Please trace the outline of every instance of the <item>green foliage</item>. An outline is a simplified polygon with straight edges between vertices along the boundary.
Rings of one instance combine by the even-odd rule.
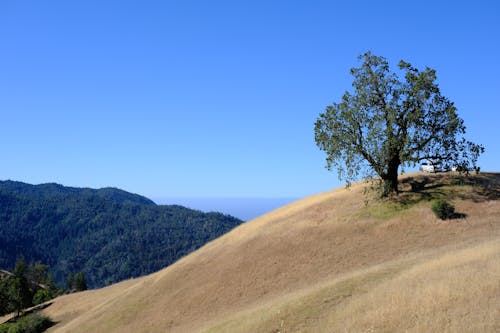
[[[11,278],[11,282],[9,285],[9,297],[14,309],[17,313],[19,315],[23,309],[29,307],[31,304],[32,298],[30,286],[28,280],[28,267],[22,257],[16,263],[15,268],[13,274],[15,275]]]
[[[10,300],[10,293],[9,288],[10,290],[9,279],[7,278],[1,278],[0,276],[0,316],[4,314],[8,313],[14,310],[12,307],[12,304]]]
[[[0,183],[0,268],[11,270],[17,257],[22,253],[29,262],[40,261],[48,265],[56,283],[66,286],[68,273],[85,272],[86,282],[89,288],[104,286],[118,281],[151,273],[167,266],[213,239],[227,232],[242,222],[234,217],[217,213],[205,213],[178,206],[161,206],[141,196],[110,188],[97,190],[64,187],[56,184],[30,185],[18,182],[6,181]]]
[[[50,318],[45,316],[41,316],[37,314],[32,314],[19,318],[15,323],[7,323],[0,325],[0,333],[38,333],[43,332],[54,324]]]
[[[45,289],[40,289],[35,292],[35,293],[32,300],[33,305],[37,305],[45,302],[51,299],[52,299],[51,295],[49,291]]]
[[[4,272],[0,275],[0,316],[11,312],[15,311],[18,316],[24,309],[51,299],[60,294],[61,290],[53,283],[48,272],[48,266],[37,263],[33,266],[27,265],[22,257],[16,261],[14,273]],[[41,280],[44,284],[40,284]]]
[[[74,278],[72,273],[71,272],[68,274],[67,281],[67,289],[71,291],[74,287]]]
[[[74,284],[76,291],[82,291],[87,290],[87,286],[84,274],[83,272],[78,272],[75,276],[74,280]]]
[[[442,95],[436,81],[436,71],[430,68],[420,71],[404,61],[399,62],[399,72],[392,72],[386,59],[367,52],[358,58],[363,61],[360,67],[351,69],[354,91],[345,93],[340,102],[328,106],[315,123],[315,140],[319,148],[327,154],[327,169],[336,168],[340,178],[349,183],[361,176],[368,178],[378,175],[383,181],[381,185],[383,195],[387,196],[391,192],[398,193],[398,167],[411,167],[423,160],[431,160],[444,168],[456,166],[463,170],[475,169],[478,156],[485,150],[483,146],[464,140],[465,128],[463,120],[459,118],[456,108],[452,102]]]
[[[30,270],[30,272],[29,277],[32,282],[36,284],[47,284],[48,280],[48,266],[43,264],[39,261],[34,264],[34,265]]]
[[[437,217],[443,220],[453,218],[455,214],[455,207],[447,201],[440,199],[433,201],[432,208],[432,210],[436,216]]]

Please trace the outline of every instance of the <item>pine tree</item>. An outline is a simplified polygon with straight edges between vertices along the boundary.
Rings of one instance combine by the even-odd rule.
[[[87,290],[87,286],[85,278],[84,273],[80,271],[75,275],[74,280],[75,289],[78,291],[82,291]]]
[[[72,273],[69,273],[67,279],[67,288],[69,291],[73,290],[74,286],[74,278]]]
[[[25,262],[22,257],[17,260],[13,274],[14,274],[9,284],[9,297],[12,304],[13,310],[17,311],[17,316],[21,315],[22,310],[32,305],[32,296],[29,284],[27,277],[28,273],[28,267]]]
[[[5,278],[0,277],[0,316],[1,316],[8,313],[12,310],[11,307],[10,295],[9,290],[9,278],[5,277]]]

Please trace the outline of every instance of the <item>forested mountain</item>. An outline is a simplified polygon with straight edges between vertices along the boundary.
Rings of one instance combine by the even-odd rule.
[[[18,256],[23,256],[27,262],[39,261],[50,266],[56,282],[64,286],[68,274],[83,271],[90,287],[102,286],[127,278],[140,276],[161,269],[213,239],[228,231],[242,222],[237,218],[219,213],[205,213],[175,205],[157,205],[152,201],[144,197],[113,188],[96,189],[66,187],[56,184],[31,185],[12,181],[0,181],[0,269],[12,269]]]

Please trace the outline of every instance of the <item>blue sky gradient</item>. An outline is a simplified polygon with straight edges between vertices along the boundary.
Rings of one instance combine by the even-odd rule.
[[[482,170],[499,171],[500,159],[498,133],[500,125],[500,5],[495,1],[458,2],[454,1],[384,2],[362,1],[21,1],[0,2],[0,105],[2,162],[0,166],[0,179],[12,179],[32,183],[57,182],[65,185],[95,187],[114,186],[161,201],[167,198],[298,198],[340,186],[336,173],[325,171],[325,155],[315,146],[313,128],[315,120],[328,104],[338,100],[352,82],[348,69],[358,65],[357,56],[367,50],[386,57],[394,67],[401,58],[420,68],[427,66],[436,69],[442,93],[455,102],[468,130],[467,138],[485,145],[486,153],[479,159]]]

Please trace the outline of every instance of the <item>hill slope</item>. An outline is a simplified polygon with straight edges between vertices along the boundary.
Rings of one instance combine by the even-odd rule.
[[[56,184],[33,185],[10,181],[0,182],[0,268],[12,269],[17,258],[22,255],[28,261],[39,260],[50,266],[57,282],[64,287],[67,274],[83,270],[91,287],[104,285],[157,271],[241,223],[237,218],[217,213],[204,213],[179,206],[158,206],[152,201],[144,197],[113,188],[95,189],[66,187]]]
[[[303,199],[240,226],[161,271],[138,279],[126,281],[103,289],[63,296],[43,311],[60,324],[51,328],[51,332],[314,332],[435,331],[494,332],[500,329],[499,303],[500,297],[500,174],[484,174],[467,179],[445,175],[417,179],[407,178],[405,183],[421,183],[419,192],[403,192],[397,204],[389,202],[372,202],[365,206],[361,184],[354,185],[351,190],[339,189]],[[466,218],[442,222],[433,216],[428,198],[445,197],[453,200],[458,212],[465,214]]]

